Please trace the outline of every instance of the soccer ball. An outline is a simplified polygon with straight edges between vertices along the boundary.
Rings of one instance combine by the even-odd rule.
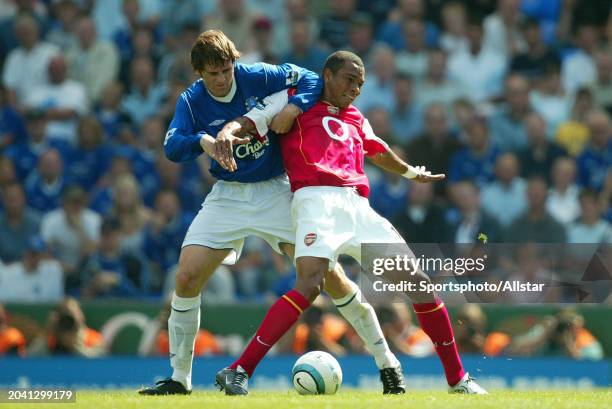
[[[331,354],[321,351],[312,351],[301,356],[294,365],[292,371],[292,377],[294,386],[298,393],[302,395],[317,395],[322,394],[331,395],[336,393],[342,382],[342,371],[338,362]]]

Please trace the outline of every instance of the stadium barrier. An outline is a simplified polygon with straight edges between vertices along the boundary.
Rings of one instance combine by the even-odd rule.
[[[87,301],[82,303],[88,326],[101,331],[110,342],[112,354],[137,354],[157,329],[159,324],[157,319],[161,306],[159,302],[128,301],[122,300],[105,300],[103,301]],[[217,335],[224,337],[229,348],[229,353],[238,353],[254,332],[267,311],[268,306],[263,304],[204,305],[202,327]],[[553,305],[536,305],[514,306],[483,304],[482,307],[487,317],[489,331],[504,328],[526,328],[543,316],[557,312],[560,307]],[[612,315],[612,306],[596,305],[580,305],[576,310],[584,316],[586,327],[601,342],[607,357],[612,357],[612,327],[609,322]],[[6,306],[13,323],[35,333],[36,326],[40,331],[44,328],[47,316],[55,305],[41,304],[34,305],[22,304],[10,304]],[[451,317],[455,314],[457,307],[449,306]],[[337,312],[332,307],[329,312]]]

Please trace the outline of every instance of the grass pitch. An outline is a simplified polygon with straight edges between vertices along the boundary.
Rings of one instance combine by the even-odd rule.
[[[196,392],[188,396],[169,396],[159,397],[141,396],[131,390],[109,391],[77,391],[75,403],[53,404],[31,404],[25,403],[12,406],[19,409],[49,407],[53,408],[114,409],[142,408],[147,409],[283,409],[287,408],[322,409],[370,409],[374,408],[395,409],[478,409],[482,408],[501,409],[517,408],[522,409],[578,409],[587,408],[598,409],[612,407],[612,388],[589,391],[493,391],[487,396],[450,395],[442,391],[422,392],[409,392],[402,396],[384,396],[380,393],[351,390],[341,390],[334,396],[300,396],[295,392],[253,392],[245,397],[230,397],[214,391]],[[0,404],[1,409],[5,404]]]

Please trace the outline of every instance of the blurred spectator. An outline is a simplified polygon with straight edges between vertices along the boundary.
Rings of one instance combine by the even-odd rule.
[[[421,80],[427,69],[427,55],[425,39],[425,24],[420,20],[413,18],[404,22],[402,28],[405,39],[406,47],[396,54],[396,66],[398,71],[411,76],[417,81]]]
[[[131,62],[138,59],[147,59],[151,61],[153,65],[153,70],[156,74],[160,61],[160,57],[157,52],[154,41],[153,34],[150,30],[145,27],[139,26],[134,28],[132,33],[130,36],[130,46],[131,50],[130,57],[121,61],[119,72],[119,79],[124,85],[129,86],[133,80],[131,77]]]
[[[500,152],[490,141],[489,136],[489,131],[487,121],[480,117],[473,117],[466,126],[467,138],[467,146],[458,151],[451,157],[450,166],[448,177],[449,182],[455,182],[472,179],[480,186],[493,180],[494,176],[494,164]]]
[[[62,157],[57,149],[52,148],[43,152],[39,157],[36,170],[31,172],[26,181],[25,186],[28,203],[31,207],[42,212],[47,212],[58,208],[60,204],[60,198],[67,182],[64,172],[64,165]]]
[[[441,13],[442,33],[439,42],[441,48],[450,55],[456,52],[467,52],[469,44],[466,35],[467,28],[466,17],[466,12],[465,5],[459,1],[449,1],[443,3]]]
[[[412,78],[404,74],[399,73],[395,75],[394,88],[394,105],[390,119],[394,137],[396,142],[404,145],[414,139],[423,130],[423,118],[422,120],[423,111],[420,104],[418,104],[414,97]]]
[[[447,230],[447,237],[446,241],[452,243],[476,243],[480,233],[484,233],[488,236],[488,241],[493,243],[501,241],[501,232],[499,224],[494,218],[482,210],[479,188],[472,182],[468,181],[463,181],[458,183],[453,184],[450,189],[450,195],[453,203],[457,211],[448,211],[446,219],[448,225]]]
[[[544,354],[565,356],[575,359],[581,359],[598,360],[603,358],[603,350],[601,344],[584,326],[584,318],[573,309],[563,309],[553,316],[546,316],[534,325],[526,332],[507,339],[507,346],[490,348],[486,355],[495,355],[534,356]]]
[[[397,8],[391,11],[388,15],[387,20],[380,25],[376,38],[390,45],[394,50],[398,51],[406,48],[405,38],[402,34],[404,22],[413,19],[424,21],[425,27],[426,44],[429,46],[436,44],[439,33],[437,27],[431,22],[425,20],[425,5],[423,0],[399,0]]]
[[[48,81],[48,67],[51,60],[59,51],[56,46],[40,41],[40,28],[36,19],[26,13],[17,17],[14,27],[20,46],[12,50],[8,55],[4,64],[2,83],[10,91],[8,100],[11,105],[16,106],[24,100],[32,92],[46,85]]]
[[[199,35],[200,31],[199,23],[191,21],[183,23],[177,36],[171,40],[167,39],[166,43],[170,43],[163,54],[159,64],[158,77],[159,81],[166,84],[183,83],[191,83],[197,78],[191,66],[190,57],[190,50],[194,40]]]
[[[358,55],[364,62],[366,66],[366,70],[370,68],[369,65],[371,53],[375,43],[374,40],[374,30],[373,25],[374,23],[370,15],[361,13],[355,13],[351,20],[351,23],[349,31],[349,41],[347,49],[348,50]]]
[[[89,17],[82,17],[78,22],[76,31],[79,42],[69,49],[66,54],[66,58],[68,62],[70,78],[80,82],[85,86],[88,98],[91,103],[97,103],[102,96],[103,90],[117,78],[119,67],[119,56],[114,44],[102,41],[97,38],[97,30],[93,19]]]
[[[510,153],[505,153],[498,157],[495,164],[495,181],[487,184],[481,190],[482,208],[496,219],[503,227],[507,227],[519,216],[524,212],[527,206],[526,193],[526,183],[520,176],[520,168],[518,160],[514,154]]]
[[[131,92],[122,100],[122,108],[138,126],[148,117],[153,116],[159,111],[167,94],[167,90],[163,85],[155,83],[155,74],[152,60],[142,57],[132,60],[130,69],[131,77]]]
[[[561,290],[560,286],[554,284],[559,280],[555,273],[549,269],[551,258],[560,256],[557,254],[545,254],[545,250],[535,243],[521,244],[516,247],[514,257],[516,264],[513,268],[512,272],[505,278],[506,281],[515,282],[537,284],[543,284],[542,291],[515,291],[505,292],[503,295],[507,301],[513,304],[536,303],[544,303],[561,302]],[[519,241],[514,241],[514,243],[519,243]]]
[[[123,89],[123,85],[117,81],[113,81],[105,86],[102,92],[100,103],[96,108],[96,115],[104,130],[106,136],[112,140],[116,140],[122,128],[131,122],[131,118],[124,111],[121,105],[124,90]]]
[[[48,316],[46,334],[34,340],[28,349],[28,353],[33,356],[60,355],[71,355],[92,358],[101,356],[105,354],[105,347],[104,340],[101,333],[90,328],[86,324],[85,318],[78,301],[73,298],[69,297],[63,300]]]
[[[413,140],[407,146],[406,151],[410,163],[421,163],[434,172],[445,172],[449,167],[452,156],[461,148],[461,144],[454,138],[450,134],[446,111],[443,105],[435,103],[428,106],[424,115],[425,127],[424,134]],[[441,193],[444,183],[438,183],[434,187],[438,193]]]
[[[291,33],[293,26],[293,22],[297,20],[303,20],[307,21],[309,29],[309,37],[315,39],[319,39],[319,22],[310,9],[311,5],[309,0],[285,0],[284,12],[285,16],[278,22],[274,26],[274,44],[280,54],[282,55],[290,52],[289,45],[291,44],[286,40],[291,38]]]
[[[589,139],[589,129],[586,123],[587,117],[594,107],[594,103],[592,93],[589,88],[580,88],[576,94],[570,117],[567,121],[559,125],[555,138],[558,144],[567,150],[570,155],[576,157],[582,152]]]
[[[524,121],[531,109],[529,103],[529,84],[526,78],[517,74],[510,74],[505,81],[505,103],[495,111],[489,120],[489,124],[491,131],[491,139],[500,150],[516,152],[521,149],[527,147],[527,138]]]
[[[41,227],[41,234],[45,242],[50,246],[51,250],[61,264],[65,274],[66,291],[75,290],[79,285],[79,272],[77,268],[82,259],[95,250],[99,236],[101,219],[98,214],[86,208],[86,195],[82,188],[75,186],[69,186],[62,197],[62,207],[47,213],[43,216]]]
[[[596,55],[597,79],[592,88],[593,95],[597,104],[607,110],[607,112],[612,116],[612,53],[612,49],[607,52],[603,50]],[[611,41],[612,43],[612,16],[610,20]]]
[[[76,144],[76,129],[79,116],[85,115],[88,111],[88,102],[85,89],[81,83],[67,78],[67,68],[65,60],[60,54],[51,59],[48,65],[49,77],[49,83],[38,87],[28,92],[28,95],[24,97],[23,103],[29,110],[42,111],[48,121],[46,129],[46,137],[50,139],[58,139],[72,144]]]
[[[503,54],[496,50],[489,47],[484,47],[482,19],[475,15],[470,14],[467,29],[467,35],[469,46],[467,50],[460,50],[451,55],[448,64],[449,78],[462,86],[462,93],[473,102],[483,102],[502,95],[503,80],[506,70],[507,62]]]
[[[139,18],[141,3],[139,0],[119,0],[121,3],[121,14],[119,15],[121,24],[120,26],[116,28],[112,35],[112,38],[119,53],[121,65],[128,63],[134,56],[134,36],[138,28],[141,28]],[[100,28],[101,24],[97,22],[96,27]],[[147,2],[142,2],[143,6]]]
[[[207,29],[217,29],[223,31],[234,43],[237,49],[241,51],[245,51],[249,49],[251,30],[256,17],[246,6],[244,0],[225,0],[217,3],[217,7],[214,13],[204,18],[203,26]]]
[[[169,340],[167,324],[171,306],[169,302],[166,302],[159,314],[158,319],[159,330],[153,344],[151,344],[147,355],[169,356]],[[200,328],[195,338],[195,342],[193,348],[193,356],[203,356],[218,355],[223,352],[221,343],[211,332]]]
[[[612,123],[608,114],[603,111],[596,111],[589,114],[586,121],[590,132],[591,140],[577,160],[579,184],[584,187],[599,191],[603,188],[609,170],[612,166]]]
[[[560,64],[559,58],[556,53],[547,46],[543,40],[540,24],[537,20],[532,19],[528,19],[523,25],[522,33],[525,40],[526,47],[525,51],[517,54],[512,58],[510,66],[510,71],[523,75],[532,80],[539,80],[544,74],[545,67],[551,64],[558,65]]]
[[[271,20],[263,16],[255,19],[251,31],[251,43],[249,50],[245,50],[241,57],[240,61],[246,64],[261,62],[272,64],[279,64],[279,55],[272,42],[273,38],[272,34],[273,30]]]
[[[388,305],[382,306],[377,309],[377,313],[383,333],[392,351],[411,356],[418,357],[432,356],[435,352],[434,346],[430,339],[424,331],[413,323],[412,315],[405,303],[394,302]]]
[[[547,138],[547,130],[545,121],[539,113],[532,112],[527,115],[525,119],[525,128],[528,139],[528,145],[517,154],[520,162],[522,176],[526,178],[536,175],[542,176],[550,180],[550,170],[557,159],[566,155],[565,150]]]
[[[22,357],[26,356],[26,340],[22,333],[16,328],[9,325],[9,321],[4,306],[0,303],[0,357],[4,356],[17,355]]]
[[[290,36],[291,42],[291,47],[288,53],[283,56],[282,61],[292,63],[318,73],[322,73],[322,69],[328,53],[313,42],[311,31],[308,20],[303,19],[292,20]]]
[[[395,56],[392,50],[388,46],[379,44],[374,49],[372,53],[372,69],[366,75],[364,84],[361,88],[361,97],[354,104],[360,111],[367,112],[372,107],[382,107],[390,111],[394,111],[394,99],[395,67]]]
[[[95,116],[89,116],[80,119],[77,130],[78,138],[76,146],[68,150],[68,157],[66,161],[66,172],[70,177],[71,183],[77,184],[88,191],[94,188],[98,181],[106,172],[110,164],[111,154],[111,149],[104,141],[103,129]]]
[[[528,204],[527,211],[510,225],[505,234],[504,241],[510,243],[523,243],[527,242],[540,243],[566,243],[566,232],[563,226],[553,218],[548,212],[546,208],[548,186],[546,182],[542,177],[535,176],[529,179],[527,189],[527,198]]]
[[[580,210],[580,217],[573,223],[568,226],[568,243],[575,243],[612,244],[612,228],[609,223],[601,218],[602,210],[599,205],[597,194],[589,190],[584,190],[579,194]]]
[[[420,82],[416,84],[416,90],[415,94],[418,95],[418,102],[420,106],[427,107],[433,103],[443,103],[450,114],[452,103],[462,95],[460,87],[453,81],[448,78],[447,71],[447,56],[445,52],[440,49],[434,48],[428,51],[427,68],[424,78]]]
[[[100,237],[97,249],[86,257],[79,268],[82,282],[82,295],[92,297],[130,297],[146,295],[149,291],[150,277],[148,266],[143,254],[132,251],[122,251],[120,247],[120,240],[121,236],[119,222],[111,218],[102,222],[100,229]]]
[[[455,315],[456,326],[454,324],[454,331],[455,339],[459,353],[474,354],[482,354],[485,344],[486,329],[487,323],[487,318],[479,304],[464,304]]]
[[[23,143],[15,143],[8,146],[5,152],[7,157],[11,158],[14,162],[19,180],[25,181],[30,173],[34,171],[42,153],[54,147],[60,151],[64,151],[66,144],[57,140],[49,141],[45,139],[46,120],[42,112],[33,111],[27,114],[25,120],[27,136]]]
[[[101,178],[91,194],[90,204],[90,208],[101,215],[108,215],[111,211],[115,194],[114,189],[116,182],[124,174],[132,175],[131,164],[128,157],[124,155],[120,156],[114,155],[111,160],[110,166],[108,172]]]
[[[393,225],[403,237],[406,242],[419,243],[434,243],[443,240],[445,232],[444,215],[444,211],[443,207],[434,201],[434,188],[433,184],[426,184],[416,183],[410,185],[410,191],[406,201],[402,203],[405,207],[392,220]]]
[[[261,238],[254,236],[250,236],[245,239],[242,254],[236,264],[230,267],[233,273],[239,295],[246,300],[255,300],[260,291],[261,275],[265,267],[265,258],[266,244]]]
[[[541,80],[537,82],[537,86],[530,91],[530,101],[532,108],[542,116],[547,125],[547,133],[551,139],[556,134],[558,126],[569,118],[573,99],[566,93],[560,80],[560,76],[559,65],[551,64],[545,67],[545,71]]]
[[[40,30],[44,34],[48,29],[49,23],[45,5],[41,2],[29,0],[4,0],[0,10],[0,61],[4,61],[7,54],[19,45],[19,36],[15,27],[20,16],[27,15],[33,17],[36,21]]]
[[[8,104],[9,95],[7,90],[2,83],[0,86],[0,153],[1,153],[12,145],[14,145],[26,143],[27,135],[25,123],[20,113]]]
[[[13,184],[17,182],[16,172],[14,164],[11,158],[4,156],[0,155],[0,210],[3,204],[2,195],[4,191],[8,186]]]
[[[201,206],[203,200],[213,183],[209,185],[202,180],[203,176],[200,169],[195,163],[189,164],[179,164],[170,161],[163,155],[157,157],[157,165],[156,169],[160,176],[159,182],[157,186],[160,190],[170,190],[175,192],[179,199],[179,203],[182,209],[189,213],[196,213]]]
[[[579,194],[579,190],[576,184],[576,164],[572,159],[566,158],[559,158],[554,163],[551,173],[552,185],[549,191],[547,202],[547,209],[551,216],[561,223],[565,225],[574,221],[578,216],[580,211],[578,198]]]
[[[64,296],[63,272],[60,264],[56,261],[47,257],[47,246],[40,236],[30,236],[22,260],[4,267],[0,273],[0,279],[2,291],[0,291],[0,302],[21,302],[32,303],[58,301]]]
[[[484,46],[502,53],[508,59],[525,51],[526,47],[525,40],[521,32],[520,28],[523,18],[520,8],[521,0],[498,0],[497,5],[497,10],[486,18],[484,22]]]
[[[39,232],[41,218],[39,214],[26,206],[26,200],[25,193],[22,186],[18,182],[5,186],[1,193],[3,209],[0,213],[0,260],[5,263],[11,263],[20,260],[27,246],[28,240]]]
[[[595,55],[598,45],[598,28],[592,24],[588,23],[582,23],[576,30],[576,44],[579,48],[563,60],[562,67],[562,79],[563,85],[568,93],[574,93],[580,86],[593,84],[597,78],[597,74],[595,62]]]
[[[55,45],[64,52],[77,44],[77,38],[75,34],[80,10],[80,7],[76,0],[54,0],[50,6],[50,10],[55,18],[51,27],[45,37],[48,42]]]
[[[170,270],[172,266],[178,262],[181,245],[185,234],[189,226],[191,215],[181,211],[180,203],[175,192],[171,190],[162,190],[157,194],[154,211],[151,220],[146,229],[143,248],[152,268],[152,275],[158,277],[166,277],[166,272]]]
[[[330,3],[330,13],[321,19],[320,40],[334,50],[346,48],[349,42],[349,33],[351,25],[351,19],[356,7],[356,0],[337,0]]]
[[[113,187],[113,207],[110,214],[118,220],[121,234],[120,241],[120,246],[122,251],[140,252],[143,247],[146,224],[150,222],[152,215],[151,210],[143,205],[138,181],[132,174],[121,174],[115,181]]]
[[[371,184],[371,190],[370,201],[371,205],[379,214],[388,219],[393,219],[396,215],[402,211],[408,197],[409,184],[406,179],[397,174],[389,173],[384,173],[380,178]],[[405,160],[405,154],[401,148],[394,146],[393,149],[396,154]],[[374,128],[376,135],[383,135],[376,131],[376,128]]]

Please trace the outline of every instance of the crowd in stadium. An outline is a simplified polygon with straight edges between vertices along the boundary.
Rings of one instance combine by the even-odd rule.
[[[337,0],[330,2],[319,0],[0,0],[0,60],[2,76],[0,95],[0,301],[60,301],[66,294],[81,297],[159,297],[170,292],[183,235],[215,180],[208,172],[208,157],[180,165],[165,158],[162,144],[178,95],[197,78],[190,64],[189,49],[201,30],[216,28],[226,33],[243,54],[241,62],[291,62],[319,73],[329,52],[346,48],[360,55],[366,64],[366,81],[356,105],[367,116],[376,134],[394,146],[409,162],[448,175],[445,183],[411,184],[401,177],[370,170],[371,205],[393,223],[409,242],[471,243],[484,231],[489,242],[612,243],[612,121],[612,9],[608,1],[564,0]],[[262,300],[289,290],[295,275],[291,262],[273,253],[261,239],[250,238],[237,265],[220,267],[203,297],[208,301]]]

